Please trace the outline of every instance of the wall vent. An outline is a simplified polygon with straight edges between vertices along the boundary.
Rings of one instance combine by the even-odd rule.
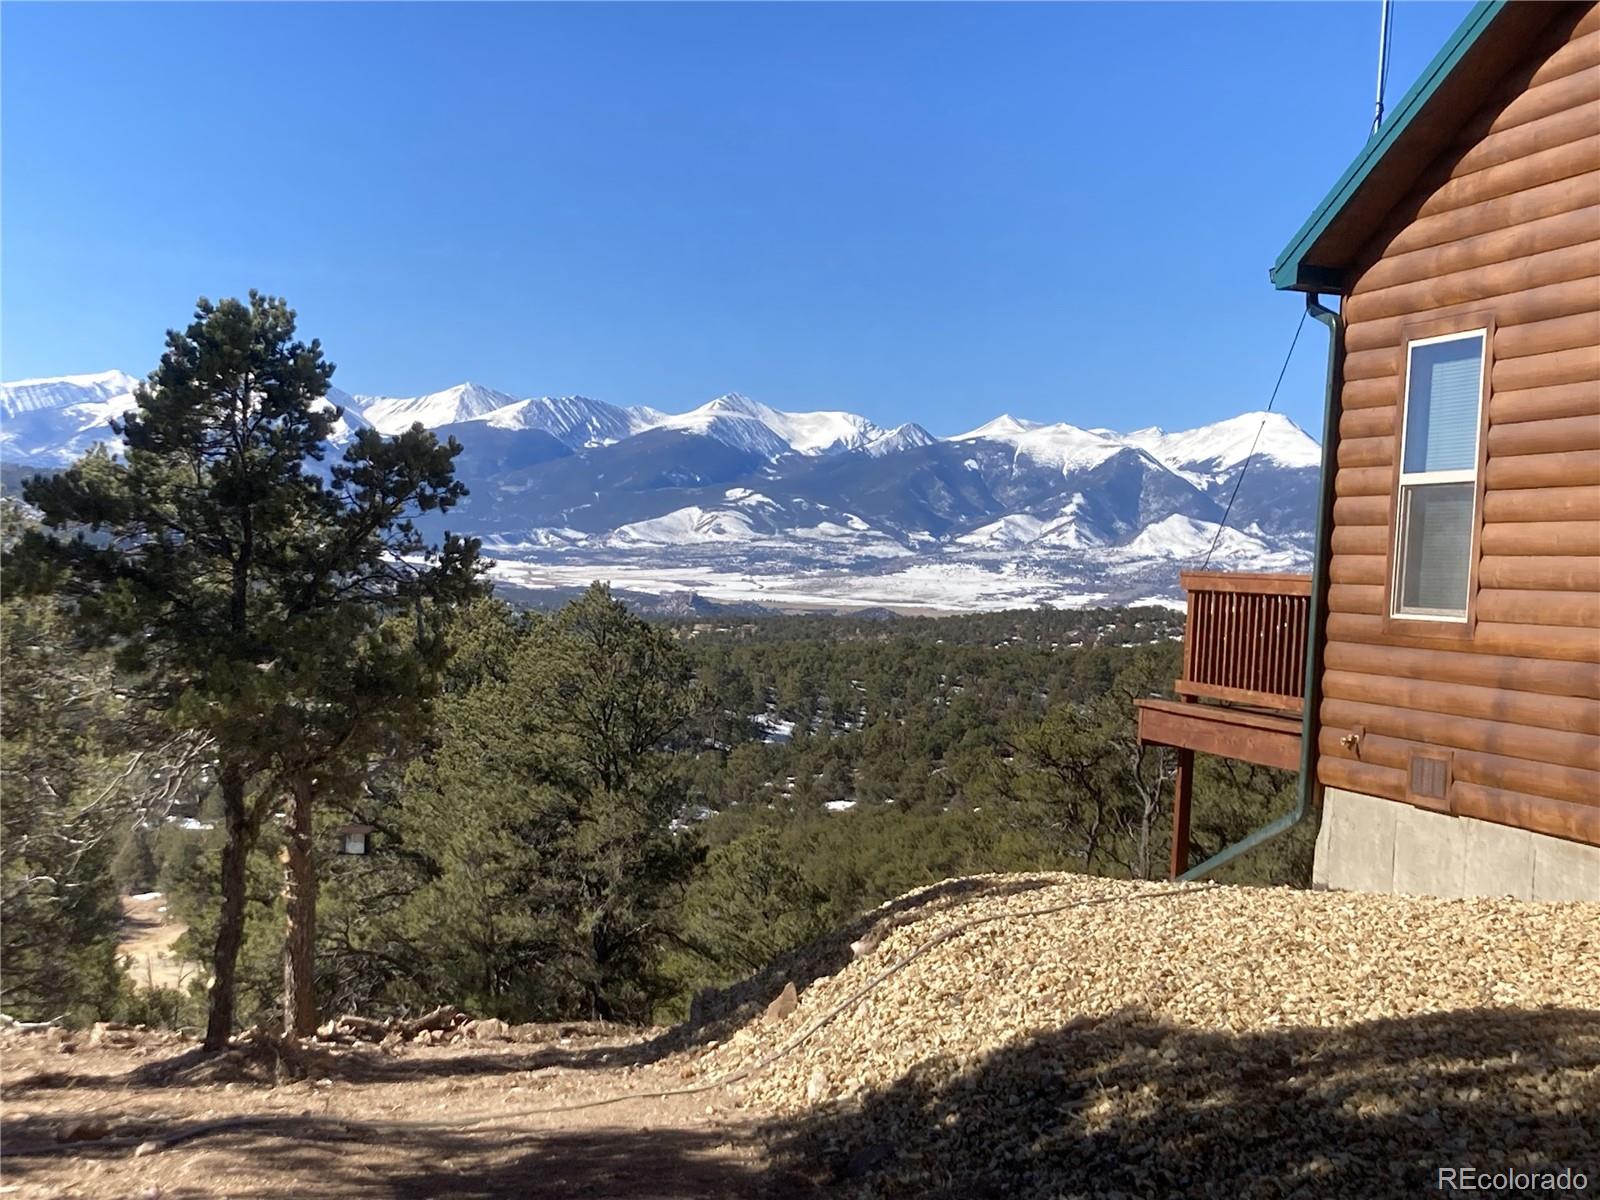
[[[1451,762],[1449,753],[1433,753],[1413,752],[1409,760],[1407,791],[1407,801],[1415,805],[1437,810],[1449,811],[1448,799],[1451,779]]]

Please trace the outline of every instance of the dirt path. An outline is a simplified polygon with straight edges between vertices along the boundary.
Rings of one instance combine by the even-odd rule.
[[[448,1122],[681,1086],[688,1071],[682,1058],[642,1065],[638,1038],[558,1037],[532,1042],[403,1046],[391,1052],[367,1047],[326,1054],[305,1079],[273,1083],[271,1064],[199,1062],[192,1043],[162,1034],[106,1033],[97,1038],[54,1032],[6,1035],[3,1044],[5,1149],[66,1142],[73,1148],[42,1157],[6,1157],[0,1195],[7,1197],[149,1197],[155,1200],[197,1197],[614,1197],[620,1200],[730,1200],[735,1197],[811,1197],[827,1193],[807,1180],[771,1173],[755,1131],[761,1114],[743,1110],[725,1093],[636,1101],[558,1114],[509,1116],[503,1129],[475,1130],[452,1127]],[[153,1139],[194,1123],[242,1115],[260,1122],[148,1154],[93,1145],[97,1137]],[[374,1137],[338,1119],[414,1121],[420,1127]]]
[[[195,965],[177,958],[172,952],[172,946],[187,928],[167,914],[167,898],[158,891],[121,897],[122,918],[118,934],[118,954],[127,960],[127,974],[140,986],[182,988],[197,972]]]

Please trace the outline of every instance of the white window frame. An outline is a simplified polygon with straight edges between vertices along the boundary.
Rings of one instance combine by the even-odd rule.
[[[1489,350],[1489,331],[1486,326],[1429,337],[1408,340],[1405,345],[1405,393],[1402,398],[1400,430],[1396,448],[1398,472],[1393,540],[1390,615],[1392,619],[1466,624],[1470,617],[1472,582],[1472,548],[1476,546],[1479,463],[1481,452],[1485,377]],[[1474,338],[1480,341],[1479,370],[1471,468],[1462,470],[1407,472],[1405,468],[1406,437],[1408,432],[1414,348]],[[1470,519],[1469,558],[1467,564],[1467,595],[1461,610],[1402,609],[1405,538],[1404,534],[1408,517],[1408,491],[1418,485],[1468,483],[1474,485]]]

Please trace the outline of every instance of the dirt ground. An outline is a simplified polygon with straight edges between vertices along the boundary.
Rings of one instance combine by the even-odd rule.
[[[316,1049],[295,1067],[305,1078],[277,1080],[273,1064],[260,1055],[209,1061],[177,1035],[112,1031],[97,1036],[53,1031],[0,1035],[5,1152],[0,1196],[22,1200],[47,1197],[187,1198],[192,1197],[614,1197],[620,1200],[719,1200],[736,1197],[804,1197],[828,1194],[819,1183],[770,1170],[755,1132],[759,1114],[740,1111],[726,1092],[634,1101],[541,1116],[526,1111],[682,1086],[695,1073],[682,1057],[652,1063],[650,1036],[550,1036],[536,1041]],[[257,1118],[248,1126],[203,1136],[157,1151],[141,1146],[187,1126],[239,1116]],[[340,1120],[409,1122],[405,1130],[374,1130]],[[467,1118],[504,1121],[492,1130],[463,1127]],[[17,1150],[50,1145],[49,1155],[17,1155]]]
[[[0,1197],[493,1197],[712,1200],[849,1196],[885,1200],[1046,1200],[1063,1196],[1384,1199],[1435,1191],[1442,1166],[1594,1173],[1600,1137],[1600,906],[1136,883],[1057,874],[948,880],[884,905],[727,988],[696,995],[688,1022],[668,1031],[574,1024],[509,1026],[443,1008],[401,1021],[342,1016],[313,1043],[288,1044],[251,1031],[224,1055],[205,1056],[183,1035],[98,1026],[88,1031],[0,1028]]]
[[[178,958],[170,950],[186,928],[182,923],[168,917],[166,897],[159,891],[121,897],[122,919],[118,934],[118,955],[127,960],[127,973],[139,986],[182,988],[194,977],[197,967]]]

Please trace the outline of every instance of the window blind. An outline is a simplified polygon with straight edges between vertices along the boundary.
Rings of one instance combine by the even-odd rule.
[[[1403,464],[1406,474],[1440,471],[1474,470],[1476,463],[1476,446],[1479,423],[1483,337],[1479,336],[1411,346]]]

